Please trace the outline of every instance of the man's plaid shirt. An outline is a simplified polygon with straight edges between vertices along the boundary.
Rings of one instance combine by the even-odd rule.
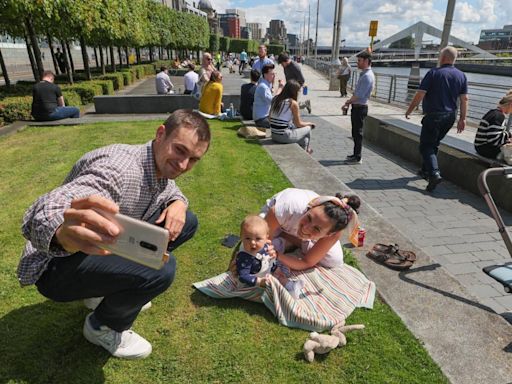
[[[85,154],[74,166],[62,185],[54,190],[42,196],[29,208],[23,219],[22,232],[27,241],[18,268],[18,279],[22,285],[34,284],[46,269],[48,264],[53,257],[66,257],[69,253],[50,243],[57,229],[64,221],[63,213],[70,205],[72,200],[93,195],[100,195],[113,201],[119,205],[120,213],[137,219],[146,220],[161,206],[167,206],[172,201],[181,200],[188,204],[187,200],[173,180],[157,179],[152,141],[142,145],[129,145],[117,144],[101,148]]]

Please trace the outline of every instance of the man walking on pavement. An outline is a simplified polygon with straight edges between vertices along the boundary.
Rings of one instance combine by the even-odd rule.
[[[241,75],[243,74],[243,70],[244,70],[247,63],[247,60],[248,56],[244,48],[240,54],[240,58],[239,73]]]
[[[457,133],[461,133],[465,128],[468,103],[467,88],[467,80],[465,74],[453,66],[457,57],[457,50],[452,47],[446,47],[440,51],[440,66],[432,69],[427,73],[421,82],[419,87],[404,116],[408,119],[411,113],[423,100],[423,115],[419,149],[423,160],[422,168],[417,172],[423,177],[428,179],[427,191],[432,192],[442,180],[438,164],[437,155],[440,142],[446,135],[455,122],[457,110],[457,99],[460,99],[460,116],[457,126]]]
[[[368,101],[374,86],[375,81],[375,77],[371,67],[371,62],[372,58],[369,52],[363,51],[357,55],[357,67],[362,71],[351,98],[346,101],[342,108],[345,114],[351,104],[352,106],[351,115],[352,133],[352,137],[354,141],[354,147],[353,154],[346,157],[345,164],[362,164],[362,152],[363,130],[363,125],[368,113]]]
[[[301,87],[304,87],[305,80],[299,65],[292,61],[287,53],[284,52],[279,55],[277,60],[278,64],[281,64],[284,70],[285,77],[287,82],[292,79],[297,81]],[[311,104],[309,99],[300,103],[299,106],[300,109],[307,109],[309,114],[311,111]]]
[[[255,69],[259,71],[262,75],[263,77],[263,67],[266,65],[274,65],[273,61],[267,57],[267,49],[265,45],[260,45],[258,51],[258,57],[254,62],[251,69]]]

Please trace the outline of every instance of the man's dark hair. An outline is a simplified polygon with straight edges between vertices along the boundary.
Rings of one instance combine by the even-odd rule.
[[[195,65],[193,63],[189,63],[187,67],[191,70],[193,70],[191,71],[195,70]]]
[[[259,71],[255,69],[252,69],[250,73],[250,77],[252,82],[257,82],[259,79],[261,75]]]
[[[160,69],[161,73],[162,72],[168,69],[167,66],[161,66]]]
[[[211,135],[209,126],[206,119],[196,112],[192,110],[184,109],[178,109],[172,113],[164,123],[165,128],[166,132],[166,137],[169,137],[174,130],[181,127],[190,128],[194,129],[197,133],[199,141],[204,142],[210,143],[211,139]]]
[[[357,58],[367,59],[370,65],[371,64],[372,58],[372,57],[370,53],[366,51],[364,51],[356,55]]]
[[[49,77],[55,78],[55,74],[51,71],[49,70],[45,70],[42,75],[42,78]]]
[[[281,52],[283,53],[280,53],[277,60],[278,64],[282,64],[283,62],[287,62],[289,59],[289,55],[285,52]]]
[[[275,68],[274,64],[267,64],[263,66],[262,71],[262,75],[264,75],[270,71],[270,70]]]

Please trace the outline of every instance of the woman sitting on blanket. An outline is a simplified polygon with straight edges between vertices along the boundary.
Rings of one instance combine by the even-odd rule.
[[[222,78],[222,74],[218,71],[213,71],[210,77],[210,81],[204,86],[200,100],[199,106],[199,110],[204,113],[212,115],[220,115],[222,107],[222,97],[223,91]]]
[[[311,190],[288,188],[278,193],[268,200],[260,215],[265,218],[269,226],[271,237],[273,239],[280,237],[285,240],[285,249],[275,249],[278,261],[293,270],[304,270],[318,265],[329,268],[343,265],[343,252],[339,239],[342,231],[350,224],[357,225],[357,211],[360,205],[360,199],[354,195],[320,196]],[[300,256],[284,253],[291,248],[299,249]]]

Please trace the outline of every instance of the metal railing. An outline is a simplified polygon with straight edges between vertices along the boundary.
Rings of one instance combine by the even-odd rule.
[[[381,74],[375,73],[375,87],[372,94],[372,99],[386,103],[407,106],[410,102],[415,93],[417,88],[410,86],[408,76],[400,75]],[[468,110],[468,119],[474,123],[478,123],[483,115],[489,110],[496,107],[498,102],[510,88],[509,86],[471,82],[468,82],[468,95],[469,99]],[[330,63],[325,61],[317,61],[317,70],[324,74],[328,78],[331,68]],[[360,75],[357,70],[353,70],[348,86],[353,91]],[[308,65],[314,65],[314,61],[309,61]]]

